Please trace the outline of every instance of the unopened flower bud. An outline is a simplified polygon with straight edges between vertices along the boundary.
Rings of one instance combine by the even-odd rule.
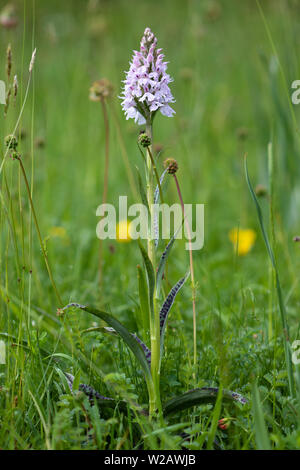
[[[138,142],[142,147],[146,148],[150,146],[151,144],[151,140],[150,138],[145,131],[143,131],[139,134],[138,141]]]
[[[243,127],[237,129],[237,138],[242,141],[244,141],[248,138],[249,132],[247,128]]]
[[[230,425],[230,418],[221,418],[218,422],[218,427],[223,430],[227,430]]]
[[[5,137],[5,145],[11,150],[16,150],[18,145],[18,141],[16,137],[13,135],[9,135]]]
[[[171,158],[169,158],[164,161],[164,167],[167,169],[168,173],[174,175],[178,170],[178,164],[176,160]]]

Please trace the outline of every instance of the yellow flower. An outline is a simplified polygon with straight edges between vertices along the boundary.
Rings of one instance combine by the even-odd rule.
[[[59,226],[55,226],[50,228],[50,236],[53,237],[62,238],[66,238],[67,235],[66,230],[64,227]]]
[[[237,254],[240,256],[246,255],[251,249],[253,246],[256,239],[256,233],[254,230],[250,229],[245,229],[233,228],[229,233],[229,238],[233,244],[235,250],[237,250]]]
[[[131,239],[130,232],[130,223],[128,220],[124,220],[117,224],[116,233],[116,238],[118,242],[130,242],[132,238]]]

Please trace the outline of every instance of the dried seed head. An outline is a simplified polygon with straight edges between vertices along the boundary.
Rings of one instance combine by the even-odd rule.
[[[12,150],[16,151],[18,146],[18,142],[17,138],[13,135],[7,135],[5,138],[5,145],[11,150]]]
[[[264,185],[260,184],[258,184],[255,189],[255,192],[258,197],[263,197],[267,195],[267,189]]]
[[[114,88],[111,82],[105,78],[102,79],[94,82],[91,87],[90,89],[90,93],[89,97],[91,101],[95,101],[96,102],[101,101],[107,98],[110,98],[113,94]]]
[[[249,130],[247,128],[243,127],[239,128],[238,128],[236,132],[237,136],[238,139],[242,141],[244,141],[248,138],[249,132]]]
[[[17,75],[14,76],[13,85],[13,94],[14,98],[16,98],[18,90],[18,84]]]
[[[31,73],[33,69],[34,64],[36,55],[36,48],[35,48],[32,54],[32,55],[29,67],[29,73]]]
[[[164,167],[167,168],[168,173],[174,175],[178,170],[178,164],[176,160],[171,158],[169,158],[164,161]]]
[[[6,71],[8,79],[10,78],[12,65],[12,55],[11,44],[8,44],[6,56]]]
[[[138,138],[138,142],[142,147],[146,148],[150,146],[151,144],[151,140],[150,138],[145,131],[141,131]]]

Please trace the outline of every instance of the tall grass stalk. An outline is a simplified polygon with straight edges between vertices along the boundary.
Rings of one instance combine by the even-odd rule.
[[[103,187],[102,200],[102,204],[105,204],[107,201],[108,186],[109,170],[109,121],[108,116],[107,107],[104,97],[100,101],[101,103],[104,122],[105,132],[105,159],[104,176]],[[103,277],[103,241],[101,238],[99,241],[99,287],[101,292]]]
[[[178,180],[176,174],[173,175],[175,182],[179,198],[186,227],[188,234],[189,251],[190,271],[191,275],[192,293],[193,317],[193,352],[194,366],[196,366],[197,360],[197,334],[196,311],[196,288],[194,272],[192,249],[191,236],[191,232],[188,220],[185,216],[184,204]],[[194,373],[194,379],[195,377],[195,371]]]
[[[268,148],[268,166],[269,188],[269,218],[270,232],[271,246],[274,253],[275,251],[275,244],[274,221],[274,212],[273,208],[274,196],[274,191],[273,176],[274,164],[272,147],[272,143],[269,141]],[[273,287],[275,283],[274,271],[270,259],[269,266],[269,289],[270,293],[269,298],[269,303],[268,326],[268,339],[270,343],[273,338]]]
[[[31,195],[31,191],[27,177],[25,169],[20,156],[17,156],[16,158],[20,165],[21,170],[25,184],[30,205],[33,217],[33,218],[37,233],[41,249],[47,269],[52,286],[60,307],[63,303],[59,293],[54,279],[45,248],[41,234],[37,218],[33,202]]]

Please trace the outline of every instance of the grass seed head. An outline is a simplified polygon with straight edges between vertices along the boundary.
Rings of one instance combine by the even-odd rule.
[[[178,170],[178,164],[176,160],[171,158],[169,158],[164,161],[164,166],[167,170],[169,174],[174,175]]]

